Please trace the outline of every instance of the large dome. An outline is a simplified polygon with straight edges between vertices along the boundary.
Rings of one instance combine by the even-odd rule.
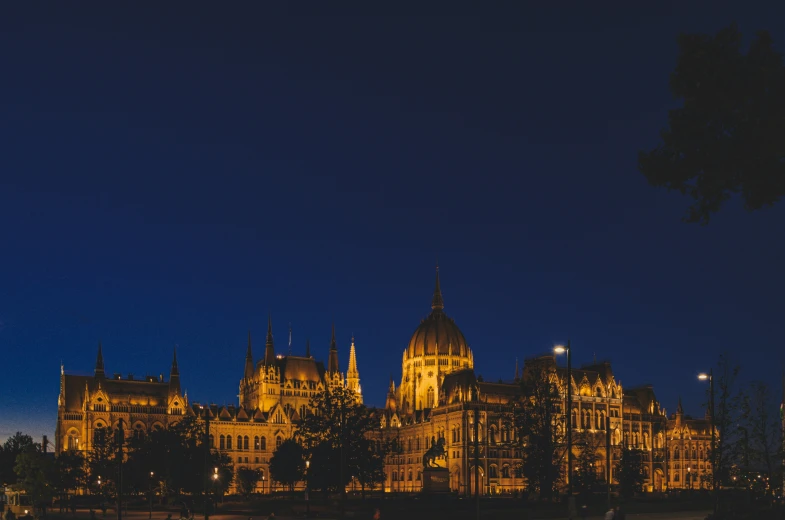
[[[444,304],[440,288],[439,275],[437,269],[436,285],[432,302],[432,312],[423,320],[414,333],[405,352],[405,359],[422,356],[433,355],[449,355],[461,357],[470,357],[470,350],[462,333],[454,321],[444,313]]]

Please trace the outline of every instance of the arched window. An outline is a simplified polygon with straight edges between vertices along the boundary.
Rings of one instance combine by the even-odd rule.
[[[266,441],[266,437],[262,436],[260,439],[260,450],[265,451],[267,450]]]
[[[427,408],[433,408],[434,406],[434,391],[433,387],[429,387],[427,391]]]
[[[416,480],[418,481],[421,481],[422,479],[422,473],[419,469],[416,476]]]
[[[232,436],[227,436],[226,439],[226,449],[228,450],[232,450]]]
[[[215,448],[215,439],[213,434],[210,434],[209,437],[209,444],[210,448]]]
[[[692,449],[692,459],[697,459],[697,451],[695,446],[693,446]]]
[[[492,478],[498,478],[498,469],[496,465],[491,465],[489,468],[489,477]]]
[[[75,430],[71,430],[68,434],[67,442],[68,446],[68,450],[79,450],[79,443],[78,432]]]
[[[243,449],[243,440],[242,436],[237,435],[237,449],[238,451]]]
[[[420,451],[420,439],[418,435],[415,440],[416,450],[419,451]]]
[[[244,436],[243,441],[243,449],[245,450],[249,450],[249,438],[248,436]]]
[[[578,413],[577,409],[573,409],[572,411],[571,420],[571,426],[574,430],[578,425],[577,419],[578,415]]]
[[[673,455],[673,459],[676,460],[680,458],[680,452],[679,447],[675,447],[674,450]]]
[[[276,439],[276,449],[278,449],[282,443],[282,438],[281,436],[277,436]]]
[[[412,450],[412,439],[410,436],[408,439],[408,451],[411,452]]]
[[[493,424],[489,429],[489,440],[490,444],[495,445],[496,443],[496,428]]]
[[[219,437],[219,449],[222,450],[226,449],[225,437],[222,433]]]
[[[409,469],[408,472],[407,480],[410,481],[414,480],[413,479],[413,473],[412,469]]]
[[[256,451],[260,450],[260,441],[258,436],[254,436],[254,450]]]
[[[508,465],[506,465],[502,467],[502,478],[510,478],[510,469]]]
[[[395,482],[396,481],[398,480],[398,474],[396,470],[393,470],[391,480]]]

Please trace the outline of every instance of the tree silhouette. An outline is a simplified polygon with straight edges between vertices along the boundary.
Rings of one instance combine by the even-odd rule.
[[[294,439],[287,439],[276,449],[270,460],[270,475],[273,480],[280,483],[285,486],[292,492],[296,483],[303,481],[305,472],[305,452],[302,446]]]
[[[785,68],[782,55],[774,50],[769,32],[760,31],[745,55],[741,53],[742,37],[734,25],[721,30],[713,37],[701,34],[682,34],[678,40],[680,52],[676,67],[670,77],[670,88],[674,96],[683,100],[683,107],[669,111],[669,128],[661,131],[662,143],[650,152],[639,152],[638,167],[652,185],[678,191],[695,199],[684,220],[707,224],[711,214],[717,212],[733,194],[741,193],[746,209],[755,210],[774,203],[785,194]]]

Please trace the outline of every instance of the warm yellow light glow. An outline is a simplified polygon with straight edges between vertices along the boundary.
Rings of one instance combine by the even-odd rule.
[[[310,461],[308,460],[306,460],[306,469],[309,469],[310,465]]]
[[[150,473],[150,477],[152,478],[154,476],[154,472],[152,470]]]
[[[214,467],[214,473],[217,474],[218,472],[218,468],[216,467]]]
[[[708,374],[704,373],[700,373],[698,376],[698,379],[703,381],[704,380],[708,380],[709,378]]]
[[[557,354],[562,354],[566,352],[567,350],[564,346],[560,345],[558,345],[554,347],[554,352]]]
[[[216,474],[213,475],[213,480],[217,480],[218,479],[218,475]]]

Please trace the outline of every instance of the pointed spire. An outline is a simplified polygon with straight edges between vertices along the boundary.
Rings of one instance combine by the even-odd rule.
[[[306,340],[306,358],[310,358],[311,357],[310,350],[310,341],[308,337]]]
[[[265,355],[265,365],[272,365],[275,359],[274,344],[273,339],[271,313],[268,316],[268,326],[266,342]]]
[[[348,369],[347,373],[347,377],[353,377],[357,372],[356,354],[354,340],[354,336],[352,339],[350,349],[350,356]]]
[[[266,345],[272,345],[273,343],[272,327],[271,314],[269,314],[268,317],[268,327],[267,332]]]
[[[443,310],[444,306],[444,303],[440,286],[439,269],[438,264],[436,267],[436,280],[434,293],[432,301],[432,310]]]
[[[339,372],[338,355],[336,343],[335,332],[335,327],[333,322],[332,329],[332,333],[331,342],[328,360],[328,372],[331,374]]]
[[[248,342],[245,363],[244,375],[245,379],[249,380],[253,378],[254,368],[251,338],[251,333],[249,329],[248,334]]]
[[[104,363],[102,353],[102,345],[99,340],[98,346],[98,350],[95,369],[95,377],[104,377],[105,373],[104,368]]]
[[[518,359],[516,356],[515,369],[515,381],[519,381],[520,379],[520,375],[519,368]]]
[[[677,414],[683,414],[683,409],[681,396],[679,396],[678,401]]]
[[[173,358],[170,376],[169,387],[169,396],[180,395],[180,386],[179,371],[177,361],[176,346],[175,344],[173,352]]]

